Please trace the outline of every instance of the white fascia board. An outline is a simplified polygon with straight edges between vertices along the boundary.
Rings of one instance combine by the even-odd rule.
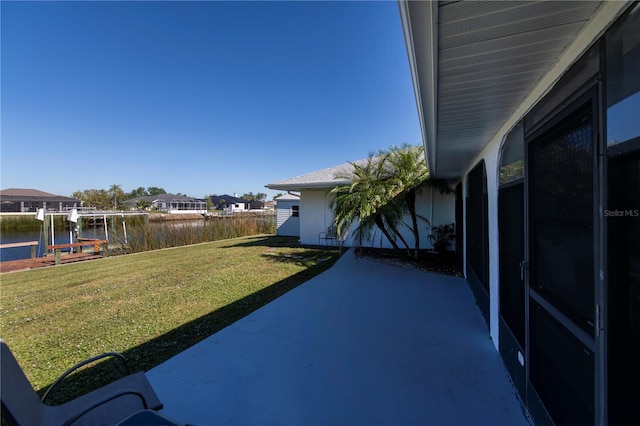
[[[398,0],[399,9],[413,86],[427,164],[433,175],[437,170],[436,158],[437,112],[437,51],[438,5],[436,1],[421,2]],[[419,70],[416,60],[416,53],[426,59],[424,68]],[[428,25],[419,25],[414,29],[411,22],[426,22]]]
[[[297,191],[301,191],[311,189],[330,189],[340,185],[349,184],[349,181],[337,181],[331,183],[323,182],[319,183],[279,184],[272,184],[266,185],[267,188],[273,190]]]

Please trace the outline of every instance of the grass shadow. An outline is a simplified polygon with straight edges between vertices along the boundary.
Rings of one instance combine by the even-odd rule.
[[[288,252],[281,250],[277,250],[274,246],[273,249],[262,255],[267,260],[278,263],[294,263],[308,267],[313,265],[317,265],[330,260],[335,256],[338,255],[338,249],[322,249],[324,248],[315,249],[309,248],[308,250],[293,252]]]
[[[299,242],[299,237],[278,236],[270,235],[263,236],[251,237],[251,241],[246,242],[242,243],[230,244],[225,246],[221,246],[222,248],[239,247],[286,247],[290,248],[303,247]]]
[[[264,236],[251,237],[252,241],[224,246],[221,248],[240,247],[257,247],[280,248],[299,248],[303,247],[312,250],[322,250],[334,252],[335,251],[341,254],[347,251],[348,247],[344,247],[328,245],[313,245],[299,243],[299,237],[293,236],[283,236],[268,235]]]
[[[158,365],[253,312],[330,268],[340,258],[340,253],[335,251],[324,261],[316,262],[305,270],[284,279],[272,285],[209,313],[197,319],[182,325],[164,334],[123,352],[128,361],[132,371],[146,371]],[[98,363],[86,366],[70,376],[58,386],[57,390],[48,399],[48,403],[53,405],[63,403],[104,385],[122,376],[124,371],[119,360],[109,359]],[[274,242],[271,236],[259,241],[246,243],[249,245],[263,245],[271,247]],[[282,262],[290,261],[285,255],[282,259],[274,257],[273,261]],[[46,385],[38,392],[41,397],[50,385]]]

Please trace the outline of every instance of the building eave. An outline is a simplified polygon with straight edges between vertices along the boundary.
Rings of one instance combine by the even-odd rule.
[[[434,175],[437,169],[435,152],[436,146],[436,93],[437,87],[435,83],[437,78],[437,2],[420,2],[399,0],[398,4],[413,85],[415,98],[427,165]],[[419,64],[416,58],[416,51],[421,52],[426,60],[419,69]],[[418,25],[414,28],[412,20],[429,23],[425,26]]]
[[[316,183],[294,184],[279,184],[275,183],[266,185],[266,188],[273,190],[293,191],[316,190],[331,189],[335,187],[340,185],[349,184],[350,182],[346,180],[337,180],[334,182],[320,182]]]
[[[566,71],[633,2],[628,1],[520,2],[477,1],[473,2],[418,2],[399,0],[399,7],[417,108],[428,165],[434,177],[453,180],[459,179],[470,168],[490,142],[501,137],[540,99],[547,93]]]

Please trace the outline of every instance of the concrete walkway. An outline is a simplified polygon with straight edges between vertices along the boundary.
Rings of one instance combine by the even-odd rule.
[[[329,270],[148,372],[148,377],[165,405],[163,413],[180,421],[201,425],[529,425],[499,356],[489,337],[488,331],[466,282],[462,279],[416,271],[356,258],[351,249]]]

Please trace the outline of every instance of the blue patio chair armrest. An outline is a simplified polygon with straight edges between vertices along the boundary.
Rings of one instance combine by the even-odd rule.
[[[63,373],[47,390],[42,397],[40,401],[44,403],[46,399],[57,385],[69,375],[73,372],[82,367],[86,365],[104,358],[111,357],[117,358],[121,359],[124,365],[128,375],[130,375],[131,371],[127,361],[125,357],[119,353],[113,352],[108,352],[85,360],[73,366]]]
[[[84,415],[95,409],[100,406],[110,402],[114,400],[123,396],[130,395],[138,396],[142,402],[143,408],[145,410],[149,409],[148,404],[143,394],[137,390],[129,389],[124,389],[110,395],[104,397],[98,400],[94,403],[84,408],[78,412],[70,416],[68,420],[63,423],[63,426],[70,426]]]

